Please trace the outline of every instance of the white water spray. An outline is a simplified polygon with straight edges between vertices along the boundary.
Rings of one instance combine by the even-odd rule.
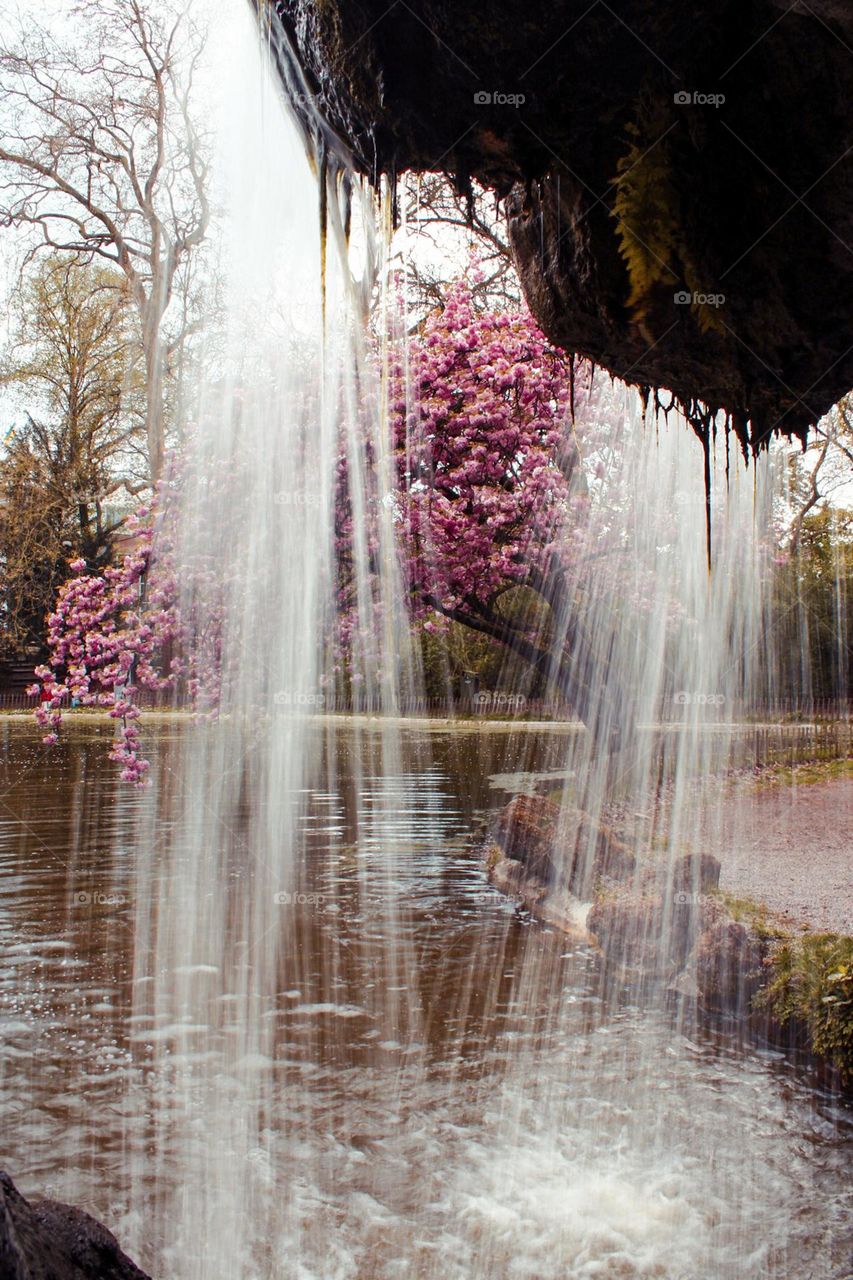
[[[211,576],[187,578],[187,604],[223,620],[220,722],[192,729],[173,771],[161,764],[137,870],[133,1040],[143,1068],[127,1104],[149,1117],[145,1147],[128,1140],[135,1217],[154,1246],[148,1264],[176,1280],[434,1277],[785,1277],[788,1257],[822,1267],[811,1237],[791,1227],[807,1193],[808,1163],[799,1155],[785,1169],[778,1153],[789,1137],[770,1078],[736,1056],[718,1067],[661,1014],[603,1003],[590,953],[524,922],[490,889],[460,833],[470,806],[449,801],[428,732],[387,716],[374,722],[323,717],[326,641],[335,574],[334,486],[341,428],[349,442],[362,677],[390,714],[415,680],[397,573],[382,381],[365,355],[360,267],[332,218],[324,279],[316,181],[247,21],[236,28],[223,95],[231,107],[222,149],[228,171],[227,306],[219,371],[199,390],[196,440],[183,483],[179,564],[211,563]],[[762,559],[759,535],[767,504],[767,472],[715,459],[714,569],[707,573],[700,449],[683,420],[644,425],[636,397],[617,388],[601,398],[623,398],[621,436],[592,470],[591,537],[603,553],[570,583],[589,639],[587,677],[629,718],[621,752],[610,756],[576,725],[564,738],[565,803],[602,818],[615,800],[627,807],[639,857],[667,862],[695,844],[700,779],[729,763],[762,639]],[[665,782],[671,793],[665,830],[649,800]],[[357,239],[368,258],[384,245],[366,220]],[[368,546],[366,511],[379,511],[378,545]],[[377,466],[363,467],[365,431]],[[476,773],[477,733],[470,733],[471,774]]]

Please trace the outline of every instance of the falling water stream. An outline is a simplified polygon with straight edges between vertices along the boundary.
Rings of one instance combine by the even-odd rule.
[[[224,621],[222,713],[218,723],[149,725],[154,787],[142,796],[112,781],[104,729],[80,722],[48,761],[30,730],[6,729],[0,913],[17,938],[0,966],[4,1053],[0,1090],[7,1160],[22,1190],[79,1202],[107,1221],[140,1264],[161,1280],[472,1280],[659,1277],[663,1280],[843,1280],[850,1272],[849,1112],[786,1056],[697,1025],[669,1002],[602,987],[595,950],[529,918],[488,884],[480,857],[484,829],[511,791],[559,778],[564,802],[601,815],[616,800],[631,813],[637,854],[665,862],[695,848],[703,780],[732,760],[734,710],[765,671],[762,528],[772,504],[773,468],[716,455],[714,570],[707,567],[700,449],[683,420],[643,425],[641,405],[625,388],[604,386],[602,403],[621,405],[621,436],[602,465],[615,496],[593,504],[594,538],[613,553],[579,582],[596,673],[630,691],[631,732],[615,755],[601,750],[580,725],[419,724],[394,713],[418,682],[396,575],[381,372],[366,355],[361,281],[388,252],[365,197],[348,246],[332,199],[323,297],[316,179],[247,20],[236,28],[223,81],[222,198],[228,205],[225,330],[217,366],[191,407],[199,436],[183,477],[179,563],[216,565],[216,584],[186,575],[192,606],[219,610]],[[365,682],[387,714],[345,717],[322,714],[325,643],[334,566],[333,495],[340,424],[349,434],[355,512],[377,511],[375,546],[355,548]],[[669,791],[664,835],[646,799],[663,778]],[[377,467],[359,473],[357,443],[368,433]],[[707,715],[706,693],[727,712]]]

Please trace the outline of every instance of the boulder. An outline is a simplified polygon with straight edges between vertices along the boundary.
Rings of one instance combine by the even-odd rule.
[[[599,893],[592,905],[587,921],[587,926],[607,961],[620,966],[626,974],[671,978],[683,969],[700,936],[720,918],[724,910],[715,899],[684,894],[661,894],[648,884],[639,890],[614,889]]]
[[[610,828],[581,810],[573,809],[567,814],[562,838],[567,850],[567,861],[571,868],[569,879],[570,888],[581,898],[589,898],[602,880],[622,882],[629,880],[636,871],[636,859],[628,845],[618,838]]]
[[[27,1201],[17,1190],[8,1174],[0,1171],[0,1277],[4,1280],[151,1280],[122,1251],[116,1239],[102,1224],[80,1209],[52,1200]]]
[[[552,802],[538,797],[518,795],[499,814],[495,830],[495,839],[506,857],[522,864],[527,874],[547,884],[555,883],[558,878],[558,855],[556,850],[559,828],[560,808]]]
[[[594,901],[587,920],[588,928],[607,961],[628,971],[656,974],[661,970],[662,905],[660,897],[637,893],[612,892],[598,896]]]
[[[689,854],[677,859],[672,869],[671,878],[672,889],[676,894],[691,893],[707,893],[718,888],[721,874],[721,863],[715,856],[706,853],[699,855]]]
[[[762,986],[765,975],[766,943],[752,930],[729,917],[717,921],[700,936],[693,955],[691,967],[695,976],[699,996],[705,1006],[718,1011],[740,1015],[749,1012],[754,997]]]
[[[528,873],[523,863],[503,856],[497,844],[488,849],[486,861],[491,883],[502,892],[513,898],[541,922],[552,926],[571,937],[586,942],[591,941],[585,924],[590,907],[583,903],[564,886],[545,883]]]
[[[579,809],[562,809],[552,801],[536,796],[516,796],[502,811],[496,823],[495,840],[505,857],[521,863],[527,874],[547,885],[563,885],[579,898],[590,898],[595,887],[602,879],[625,880],[635,873],[635,860],[632,852],[610,829]]]

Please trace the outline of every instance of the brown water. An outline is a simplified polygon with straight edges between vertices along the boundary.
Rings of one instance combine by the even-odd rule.
[[[835,1280],[851,1275],[850,1113],[786,1058],[686,1028],[670,1017],[601,998],[594,956],[526,918],[486,884],[472,835],[529,773],[560,775],[566,739],[548,734],[406,732],[397,772],[376,767],[373,737],[339,724],[323,744],[326,783],[303,798],[304,855],[291,882],[280,885],[276,928],[289,936],[270,977],[260,955],[270,940],[252,936],[238,908],[252,892],[240,831],[233,833],[228,874],[234,882],[226,924],[203,958],[187,943],[187,964],[157,973],[156,929],[178,929],[168,953],[181,958],[180,910],[168,910],[172,883],[185,871],[175,821],[181,726],[152,728],[161,798],[136,793],[116,782],[107,729],[80,723],[49,753],[29,725],[4,721],[0,786],[0,996],[2,1161],[25,1194],[55,1196],[84,1206],[108,1223],[139,1262],[160,1278],[374,1280],[396,1277],[658,1277],[675,1280],[759,1277]],[[204,869],[191,868],[198,893],[206,893]]]

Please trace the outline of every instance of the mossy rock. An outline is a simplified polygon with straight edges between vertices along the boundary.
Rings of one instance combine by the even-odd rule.
[[[559,806],[541,797],[517,796],[498,815],[494,838],[507,858],[521,862],[529,874],[547,883],[554,883],[558,878],[558,859],[556,850],[560,816]]]

